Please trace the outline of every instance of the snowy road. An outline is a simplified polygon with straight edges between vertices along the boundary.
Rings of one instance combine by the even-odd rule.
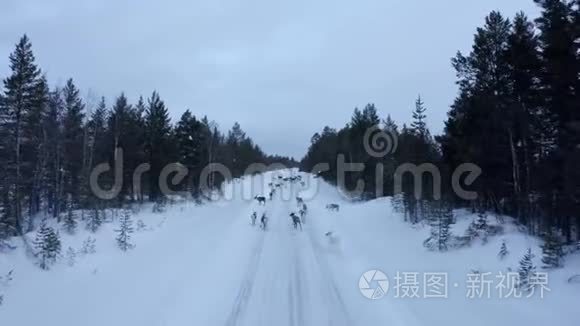
[[[226,323],[227,326],[242,325],[286,325],[290,326],[307,325],[351,325],[349,313],[336,286],[335,281],[319,248],[312,241],[312,230],[307,223],[302,231],[294,230],[291,225],[289,214],[295,207],[294,201],[273,200],[266,209],[270,215],[270,219],[267,232],[259,232],[255,236],[255,243],[248,263],[243,272],[244,278],[237,293],[235,301]]]
[[[158,325],[181,325],[185,324],[237,326],[274,325],[290,326],[327,325],[339,326],[356,325],[344,300],[343,285],[349,284],[351,293],[346,294],[361,296],[355,286],[358,278],[343,280],[329,266],[327,258],[335,254],[325,241],[324,232],[310,223],[314,221],[309,214],[302,231],[294,229],[289,214],[298,210],[294,199],[298,192],[289,185],[283,197],[279,194],[262,206],[249,200],[241,203],[232,202],[218,209],[224,212],[235,212],[236,216],[227,221],[221,220],[217,237],[212,239],[212,252],[206,258],[200,268],[180,273],[175,284],[180,284],[179,291],[175,291],[170,308],[159,321]],[[250,225],[250,216],[254,211],[258,213],[258,224],[262,212],[266,212],[268,219],[267,231],[263,231],[257,226]],[[193,235],[189,244],[185,241],[183,245],[195,252],[200,245]],[[312,204],[310,211],[322,210],[323,204]]]

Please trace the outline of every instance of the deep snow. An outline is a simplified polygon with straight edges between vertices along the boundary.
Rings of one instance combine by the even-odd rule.
[[[0,276],[14,269],[14,279],[6,284],[0,283],[0,293],[6,297],[0,308],[0,325],[84,325],[209,325],[472,325],[577,325],[577,311],[580,300],[580,284],[569,284],[566,279],[580,272],[580,254],[568,256],[565,268],[549,272],[549,290],[543,298],[500,298],[497,292],[495,276],[510,269],[517,270],[518,262],[528,247],[533,248],[536,266],[540,267],[540,241],[519,231],[508,218],[504,226],[505,232],[482,243],[444,253],[429,252],[421,245],[429,232],[428,227],[410,225],[392,208],[390,199],[385,198],[363,203],[348,201],[333,187],[307,174],[302,174],[308,185],[303,189],[299,183],[288,184],[262,207],[252,199],[254,195],[267,195],[266,184],[279,175],[298,175],[297,171],[286,170],[238,180],[225,186],[227,198],[199,206],[187,202],[175,204],[160,214],[151,213],[151,207],[144,207],[132,219],[144,221],[149,229],[133,234],[134,249],[125,253],[116,248],[115,237],[116,222],[106,224],[94,236],[81,227],[73,237],[63,233],[63,255],[69,246],[78,250],[89,235],[96,238],[97,253],[78,258],[74,267],[67,266],[65,257],[49,271],[41,271],[26,254],[18,240],[12,241],[20,248],[0,255]],[[359,290],[359,280],[364,271],[379,269],[389,276],[390,289],[382,299],[374,300],[366,299]],[[491,298],[468,298],[467,277],[474,270],[491,273]],[[433,272],[447,273],[448,298],[424,298],[423,274]],[[418,273],[419,298],[397,298],[395,275],[403,273]],[[293,230],[289,212],[298,212],[295,196],[303,196],[309,209],[303,231]],[[465,211],[456,211],[457,223],[451,231],[461,235],[473,217]],[[265,211],[269,219],[267,232],[250,225],[250,214],[255,211],[260,215]],[[510,254],[502,261],[497,256],[502,241],[506,241]],[[330,212],[324,207],[331,202],[340,204],[340,212]],[[324,234],[331,231],[332,239]]]

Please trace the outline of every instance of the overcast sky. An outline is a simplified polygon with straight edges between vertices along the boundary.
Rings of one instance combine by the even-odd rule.
[[[71,76],[87,96],[94,98],[105,96],[110,104],[123,90],[133,103],[140,95],[148,96],[156,89],[167,105],[174,121],[188,108],[198,115],[207,115],[226,130],[236,121],[267,152],[302,157],[309,144],[310,137],[326,125],[340,129],[349,119],[355,106],[362,107],[369,102],[376,103],[382,118],[389,114],[399,123],[408,122],[415,98],[420,93],[428,108],[428,124],[435,134],[441,132],[446,113],[456,94],[455,76],[449,60],[458,50],[469,51],[476,27],[482,25],[485,14],[497,9],[512,17],[520,9],[535,17],[537,11],[532,0],[443,0],[437,1],[389,0],[295,0],[286,2],[266,0],[129,1],[115,0],[72,1],[58,0],[2,0],[0,12],[0,79],[8,75],[8,56],[22,34],[28,33],[38,62],[53,85],[62,85]]]

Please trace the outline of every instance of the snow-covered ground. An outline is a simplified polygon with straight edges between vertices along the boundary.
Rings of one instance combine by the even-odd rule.
[[[64,254],[69,246],[78,250],[89,235],[96,239],[96,253],[77,257],[75,266],[67,266],[65,256],[47,272],[36,267],[17,241],[18,249],[0,255],[0,277],[14,269],[12,282],[0,282],[0,293],[5,297],[0,309],[0,325],[57,325],[62,326],[147,325],[299,325],[515,325],[576,325],[580,296],[580,284],[567,283],[568,278],[580,272],[580,254],[568,256],[565,268],[549,272],[548,290],[541,299],[539,291],[531,298],[507,298],[499,293],[499,274],[517,270],[519,260],[529,246],[534,251],[536,265],[541,266],[539,240],[525,235],[509,222],[503,225],[505,233],[473,246],[444,253],[427,252],[422,243],[429,233],[428,227],[413,227],[392,209],[388,198],[362,203],[346,201],[335,188],[305,174],[306,188],[297,183],[288,184],[263,206],[251,199],[257,194],[267,195],[265,184],[278,176],[298,175],[298,171],[274,171],[263,176],[249,177],[226,186],[228,198],[199,206],[189,203],[175,204],[162,213],[152,213],[150,206],[133,216],[133,221],[142,220],[148,228],[133,234],[134,249],[122,253],[115,244],[116,223],[106,224],[94,235],[80,228],[76,235],[70,236],[61,231]],[[360,277],[369,270],[380,270],[389,277],[389,290],[382,298],[371,300],[362,295],[359,286]],[[298,211],[295,196],[303,196],[309,208],[303,231],[293,229],[289,213]],[[430,275],[446,276],[446,295],[435,298],[428,283]],[[482,299],[468,279],[474,270],[486,274],[491,283],[482,283]],[[474,217],[459,210],[452,231],[461,235]],[[269,221],[266,232],[250,224],[250,215],[254,211],[267,214]],[[497,255],[502,241],[506,242],[510,254],[501,261]],[[340,212],[331,212],[325,208],[330,203],[340,204]]]

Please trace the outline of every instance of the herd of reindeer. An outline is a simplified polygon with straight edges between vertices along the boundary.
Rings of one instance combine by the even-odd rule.
[[[264,196],[255,196],[254,198],[258,203],[260,205],[265,205],[267,200],[272,201],[276,193],[277,189],[281,189],[285,183],[299,183],[304,188],[306,184],[300,175],[297,176],[287,177],[278,176],[278,183],[270,182],[268,185],[270,190],[267,198]],[[298,212],[291,212],[289,215],[292,221],[295,230],[302,230],[302,226],[306,221],[306,216],[308,212],[308,208],[302,197],[296,196],[296,203],[298,208]],[[265,231],[267,227],[268,218],[267,217],[266,212],[263,212],[260,221],[260,228]],[[329,204],[325,206],[329,210],[338,212],[340,208],[338,204]],[[258,214],[255,210],[251,216],[251,225],[255,227]]]

